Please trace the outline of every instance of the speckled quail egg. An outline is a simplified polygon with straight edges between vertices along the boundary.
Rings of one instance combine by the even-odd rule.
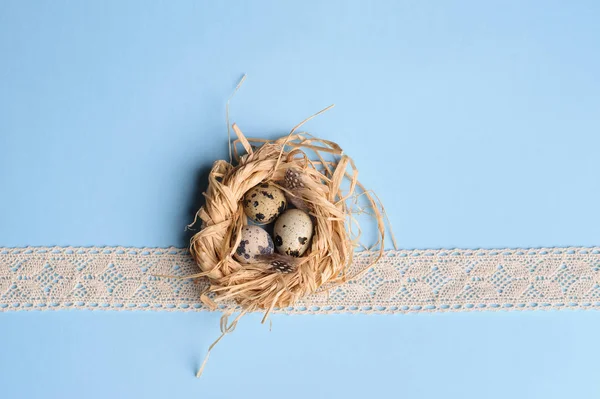
[[[269,234],[265,230],[258,226],[249,225],[243,227],[241,231],[241,241],[234,255],[235,259],[242,263],[255,263],[260,262],[260,256],[273,254],[274,250],[273,242]]]
[[[274,230],[274,236],[275,248],[279,253],[296,257],[302,256],[308,248],[310,244],[313,232],[313,224],[310,216],[306,213],[298,209],[290,209],[279,216],[275,223]]]
[[[251,220],[259,224],[268,224],[275,220],[284,210],[287,204],[285,196],[282,190],[275,186],[269,183],[262,183],[248,191],[245,195],[243,201],[244,212]]]

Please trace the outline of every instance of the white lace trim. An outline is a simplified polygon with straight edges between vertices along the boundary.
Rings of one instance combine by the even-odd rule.
[[[391,313],[457,311],[584,308],[600,308],[600,248],[561,248],[486,250],[412,250],[388,251],[383,259],[359,277],[329,291],[311,295],[293,307],[276,310],[287,313]],[[87,309],[193,311],[208,310],[199,300],[199,295],[206,283],[202,281],[156,277],[160,275],[184,276],[199,272],[186,249],[170,248],[80,247],[32,247],[28,248],[0,248],[0,311],[82,308]],[[367,252],[358,252],[351,271],[363,270],[375,254]],[[234,306],[226,303],[222,308]]]

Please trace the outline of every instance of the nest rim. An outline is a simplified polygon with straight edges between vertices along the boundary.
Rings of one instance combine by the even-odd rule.
[[[211,284],[201,296],[202,302],[216,310],[219,301],[232,300],[245,311],[264,310],[268,313],[275,307],[286,308],[307,295],[326,290],[346,281],[348,269],[352,263],[354,250],[359,246],[360,231],[357,236],[353,230],[352,212],[347,202],[354,195],[365,196],[372,207],[379,232],[380,252],[374,263],[382,256],[385,229],[381,212],[374,197],[358,182],[358,172],[351,158],[344,154],[340,146],[333,142],[316,138],[305,133],[294,134],[295,129],[288,135],[275,140],[247,139],[234,123],[233,129],[239,138],[233,143],[236,163],[219,160],[214,163],[209,175],[208,189],[204,194],[206,202],[197,213],[194,222],[201,220],[201,230],[192,236],[190,243],[190,252],[202,272],[195,277],[206,276]],[[313,218],[314,230],[310,246],[302,257],[296,258],[294,271],[282,273],[269,267],[268,263],[261,262],[253,264],[240,263],[233,256],[240,242],[240,233],[243,226],[248,224],[242,203],[245,192],[262,183],[270,183],[280,188],[288,198],[296,198],[307,205],[307,213]],[[292,190],[283,183],[288,169],[300,172],[304,188]],[[246,153],[240,156],[237,144],[241,144]],[[326,155],[333,157],[333,161],[324,160]],[[342,189],[343,182],[348,187],[347,192]]]

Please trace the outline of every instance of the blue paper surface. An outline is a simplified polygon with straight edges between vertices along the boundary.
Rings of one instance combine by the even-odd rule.
[[[361,181],[383,199],[401,248],[472,248],[598,245],[599,239],[600,156],[600,4],[593,1],[566,2],[478,1],[193,1],[26,2],[0,1],[0,246],[63,245],[185,246],[185,229],[197,207],[206,172],[214,160],[228,158],[224,104],[244,72],[249,77],[231,104],[231,117],[248,136],[274,138],[287,133],[299,121],[334,102],[337,107],[304,126],[312,134],[338,142],[358,164]],[[0,313],[0,397],[5,398],[308,398],[404,397],[409,398],[599,398],[597,373],[599,314],[581,311],[406,315],[273,316],[273,332],[253,314],[216,348],[200,381],[193,377],[206,349],[218,335],[218,314],[63,311]]]

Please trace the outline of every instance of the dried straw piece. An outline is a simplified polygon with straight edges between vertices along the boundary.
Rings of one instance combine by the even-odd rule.
[[[352,230],[359,196],[364,196],[372,211],[379,232],[378,255],[373,260],[372,265],[382,256],[385,230],[384,221],[376,199],[357,182],[358,172],[353,162],[336,143],[319,139],[303,133],[295,133],[302,123],[294,128],[289,135],[273,141],[246,138],[237,125],[231,126],[238,138],[233,144],[236,165],[220,160],[215,162],[210,173],[205,205],[197,213],[195,221],[201,220],[202,229],[191,238],[190,252],[203,272],[194,277],[207,276],[210,281],[209,295],[203,294],[200,300],[215,309],[220,301],[232,299],[245,311],[265,310],[265,319],[274,307],[288,307],[304,296],[335,286],[346,281],[348,268],[352,263],[353,252],[359,245],[357,236]],[[232,257],[239,244],[241,229],[247,222],[242,205],[243,194],[262,182],[271,182],[281,187],[297,206],[301,203],[313,217],[315,229],[311,245],[305,256],[295,260],[293,267],[284,267],[268,259],[253,265],[241,264]],[[247,153],[240,156],[237,151],[237,144],[241,144]],[[333,157],[333,161],[325,161],[324,156]],[[318,160],[311,160],[310,153]]]

